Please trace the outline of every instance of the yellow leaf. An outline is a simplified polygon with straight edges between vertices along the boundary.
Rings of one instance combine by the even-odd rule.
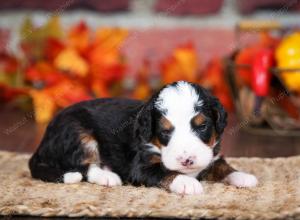
[[[76,74],[82,77],[86,76],[88,72],[89,68],[88,65],[84,59],[79,55],[77,51],[71,48],[68,48],[59,53],[54,62],[54,64],[58,69]]]
[[[61,26],[59,17],[58,16],[54,16],[50,18],[46,24],[42,27],[40,31],[44,33],[45,36],[43,37],[47,38],[51,37],[52,38],[60,38],[62,37],[64,32]]]
[[[34,26],[32,20],[28,17],[26,17],[21,27],[20,32],[21,40],[28,40],[28,39],[33,32],[34,30]]]

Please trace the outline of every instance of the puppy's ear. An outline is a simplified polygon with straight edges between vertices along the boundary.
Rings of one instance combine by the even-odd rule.
[[[150,141],[152,137],[153,131],[153,117],[154,103],[152,99],[147,102],[146,102],[138,113],[134,124],[134,134],[137,139],[143,143],[146,143]]]
[[[213,119],[215,124],[215,128],[218,135],[221,135],[223,132],[227,124],[227,113],[222,105],[219,100],[215,97],[211,96],[211,107],[213,114]]]

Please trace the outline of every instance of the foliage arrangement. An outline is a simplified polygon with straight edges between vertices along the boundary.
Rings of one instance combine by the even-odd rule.
[[[25,20],[20,32],[20,56],[5,52],[0,55],[0,77],[0,101],[5,103],[25,97],[34,109],[36,121],[40,123],[47,123],[59,109],[63,108],[75,103],[97,97],[124,96],[140,99],[145,99],[157,88],[164,84],[180,80],[185,80],[205,85],[217,95],[228,109],[232,109],[232,104],[229,94],[229,90],[224,79],[221,59],[215,59],[205,69],[200,69],[196,50],[191,42],[176,47],[171,54],[160,62],[160,76],[155,85],[151,84],[152,76],[149,60],[145,59],[143,64],[135,75],[135,84],[130,89],[126,83],[128,73],[126,59],[120,50],[130,32],[122,28],[103,27],[92,31],[85,22],[78,23],[66,30],[62,28],[58,17],[52,17],[47,23],[37,28],[29,18]]]
[[[263,127],[267,124],[275,130],[299,130],[300,114],[300,83],[300,51],[299,49],[300,35],[296,32],[286,36],[280,37],[273,36],[263,31],[260,36],[259,40],[237,51],[233,59],[235,66],[235,77],[237,86],[239,93],[237,98],[240,103],[240,114],[242,118],[247,119],[249,123],[257,127]]]

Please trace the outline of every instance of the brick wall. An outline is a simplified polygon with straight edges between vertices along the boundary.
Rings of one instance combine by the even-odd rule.
[[[56,10],[62,7],[68,10],[81,8],[84,8],[102,12],[112,13],[122,11],[130,11],[131,7],[134,3],[134,0],[64,0],[66,1],[58,0],[45,1],[37,0],[10,0],[8,1],[0,1],[0,9],[33,9]],[[222,0],[149,0],[154,3],[150,5],[153,12],[162,12],[171,15],[199,15],[203,16],[206,15],[217,14],[222,9],[224,1]],[[234,8],[242,14],[249,14],[258,9],[273,9],[296,10],[300,10],[300,2],[296,0],[226,0],[231,3]]]

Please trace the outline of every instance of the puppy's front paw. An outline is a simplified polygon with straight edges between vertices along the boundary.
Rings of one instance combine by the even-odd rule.
[[[177,175],[172,182],[169,187],[171,191],[179,194],[184,194],[193,195],[200,194],[203,192],[203,188],[200,182],[196,179],[195,178],[184,175]]]
[[[81,173],[79,172],[67,172],[69,173],[65,173],[63,176],[63,182],[69,184],[81,182],[81,181],[83,177]]]
[[[89,170],[88,175],[88,182],[93,183],[104,186],[109,186],[109,187],[122,185],[122,182],[120,178],[117,174],[110,171],[99,169],[101,168],[95,167],[91,167],[93,168]]]
[[[258,184],[258,180],[257,179],[254,175],[242,172],[240,172],[236,171],[228,175],[225,179],[226,182],[232,185],[239,187],[254,187]]]

